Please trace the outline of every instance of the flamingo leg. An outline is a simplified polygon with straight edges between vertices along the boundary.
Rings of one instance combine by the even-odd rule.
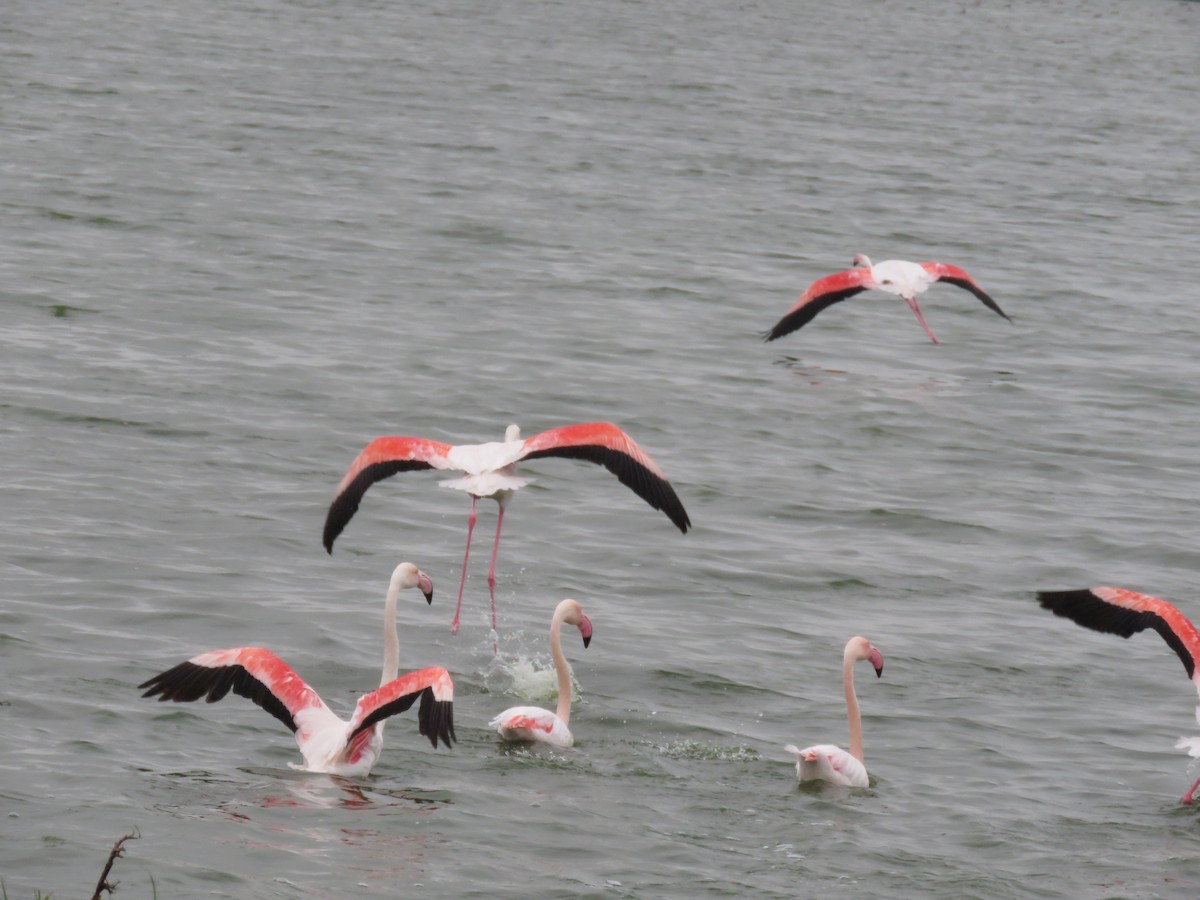
[[[1193,801],[1198,788],[1200,788],[1200,780],[1199,778],[1183,796],[1181,799],[1181,804],[1191,804]]]
[[[933,343],[940,344],[940,342],[928,326],[926,322],[915,298],[904,297],[906,302],[915,314],[919,322]]]
[[[487,577],[491,602],[491,621],[493,636],[493,645],[494,653],[498,651],[497,636],[497,624],[495,598],[495,586],[496,582],[495,571],[503,519],[505,509],[504,505],[500,503],[499,508],[497,525],[488,577]]]
[[[472,494],[472,505],[468,520],[468,532],[467,541],[462,568],[457,604],[451,627],[451,635],[456,635],[459,629],[461,603],[464,591],[471,540],[476,521],[476,508],[477,498]]]

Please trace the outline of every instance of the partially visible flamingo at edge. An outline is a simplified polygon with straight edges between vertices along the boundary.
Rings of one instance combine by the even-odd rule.
[[[887,260],[874,265],[864,253],[854,256],[853,268],[817,279],[796,301],[771,330],[764,335],[764,340],[773,341],[801,328],[827,307],[869,290],[878,290],[898,295],[906,302],[933,343],[941,344],[925,321],[916,298],[931,285],[940,281],[955,285],[971,292],[989,308],[1006,319],[1012,320],[966,271],[956,266],[937,262],[914,262],[903,260]]]
[[[336,490],[324,525],[323,544],[331,554],[334,542],[355,514],[368,487],[399,472],[423,469],[455,469],[467,473],[464,477],[442,481],[439,486],[468,492],[472,498],[460,585],[451,631],[457,635],[472,534],[476,523],[476,503],[479,498],[493,498],[500,507],[488,576],[492,629],[496,632],[495,569],[505,509],[514,492],[530,482],[516,475],[518,461],[554,456],[581,459],[603,466],[656,510],[662,510],[683,534],[692,524],[680,500],[658,465],[620,427],[606,421],[556,427],[523,440],[518,425],[508,425],[504,441],[473,445],[453,445],[417,437],[389,436],[373,439],[352,462]]]
[[[824,780],[838,785],[854,787],[869,787],[869,777],[865,767],[861,717],[853,679],[854,662],[868,660],[880,678],[883,670],[883,655],[863,636],[854,636],[845,645],[843,657],[843,684],[849,722],[849,753],[833,744],[820,744],[801,749],[789,744],[784,749],[797,758],[796,772],[799,782]]]
[[[558,683],[558,699],[555,713],[532,705],[509,708],[490,721],[489,726],[495,728],[503,740],[539,742],[565,748],[573,746],[574,738],[569,726],[572,697],[571,670],[562,649],[560,633],[562,624],[575,625],[581,633],[585,650],[589,646],[592,634],[592,625],[579,602],[573,599],[564,599],[557,605],[552,617],[550,631],[550,646]]]
[[[428,576],[411,563],[402,563],[394,569],[386,595],[384,625],[384,659],[379,689],[360,697],[349,720],[340,719],[284,661],[266,648],[251,646],[206,652],[196,656],[138,685],[146,697],[158,695],[159,701],[191,702],[205,697],[209,704],[220,700],[231,690],[255,703],[294,732],[304,763],[290,767],[304,771],[344,775],[367,775],[382,751],[384,719],[407,710],[419,699],[418,729],[436,748],[440,739],[449,748],[454,736],[452,679],[444,668],[429,667],[400,676],[398,639],[396,625],[396,603],[401,590],[417,587],[431,603],[433,586]]]
[[[1085,589],[1037,592],[1037,598],[1041,606],[1086,628],[1127,638],[1148,628],[1156,630],[1181,660],[1188,676],[1200,696],[1200,631],[1172,604],[1162,599],[1121,588],[1101,586]],[[1181,737],[1175,747],[1179,749],[1187,749],[1192,757],[1200,757],[1200,737]],[[1200,787],[1199,778],[1180,799],[1182,804],[1192,804]],[[1200,706],[1196,712],[1200,720]]]

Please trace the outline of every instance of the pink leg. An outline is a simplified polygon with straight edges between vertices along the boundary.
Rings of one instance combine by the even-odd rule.
[[[940,342],[931,330],[926,323],[915,298],[904,297],[905,300],[917,317],[919,322],[931,340],[936,344],[940,344]]]
[[[476,521],[476,497],[472,496],[472,504],[468,522],[468,532],[466,548],[464,554],[458,599],[454,616],[451,627],[451,635],[456,635],[459,629],[461,603],[464,591],[471,538]]]
[[[491,601],[491,610],[492,630],[495,635],[497,631],[497,625],[495,599],[495,587],[496,581],[495,570],[504,512],[504,506],[500,504],[499,509],[497,526],[488,577],[488,582]],[[499,650],[494,636],[493,640],[494,652]]]
[[[1186,804],[1190,804],[1193,802],[1197,789],[1200,788],[1200,779],[1198,779],[1186,793],[1185,793],[1181,799],[1181,803]]]

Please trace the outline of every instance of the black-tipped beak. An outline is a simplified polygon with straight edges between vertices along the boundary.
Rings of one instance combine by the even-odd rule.
[[[883,666],[879,665],[878,667],[874,667],[877,675],[877,678],[881,678],[883,670]]]
[[[433,593],[432,589],[427,592],[423,592],[428,604],[432,605]]]
[[[590,644],[591,637],[592,636],[588,635],[583,637],[583,644],[586,650]]]

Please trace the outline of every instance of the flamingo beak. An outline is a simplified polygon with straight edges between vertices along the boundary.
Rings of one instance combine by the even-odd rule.
[[[423,572],[418,571],[418,587],[426,598],[428,604],[432,605],[433,591],[433,586],[431,578]]]
[[[877,673],[877,677],[881,677],[883,669],[883,657],[881,652],[872,645],[868,654],[868,659]]]
[[[581,620],[578,626],[581,633],[585,650],[589,646],[593,631],[591,621],[586,615],[582,615]]]

